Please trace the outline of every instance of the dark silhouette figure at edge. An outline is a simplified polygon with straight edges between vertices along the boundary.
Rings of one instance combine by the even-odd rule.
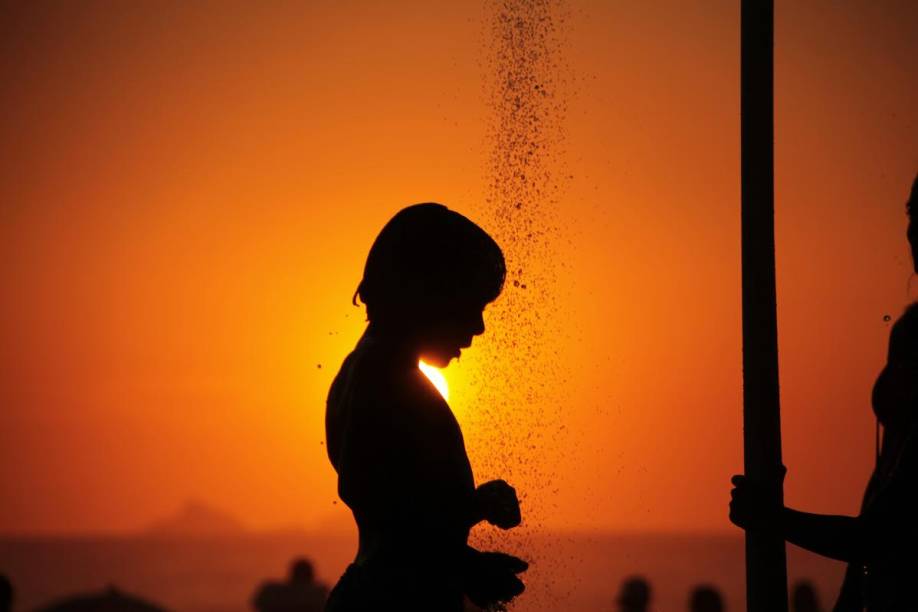
[[[859,515],[855,517],[812,514],[791,509],[770,507],[767,496],[743,476],[734,476],[729,519],[743,529],[773,531],[794,544],[823,556],[846,562],[848,566],[839,596],[834,608],[834,612],[901,612],[918,610],[918,304],[912,304],[892,327],[886,364],[874,386],[872,400],[873,410],[883,429],[882,445],[874,471],[867,485]],[[918,180],[916,176],[907,205],[909,224],[907,233],[915,270],[918,274],[918,221],[914,217],[918,203]]]
[[[790,603],[790,608],[791,612],[822,612],[822,608],[820,604],[816,589],[812,583],[806,580],[801,580],[794,584],[791,590]]]
[[[0,612],[10,612],[12,609],[12,605],[14,597],[14,592],[11,581],[9,579],[6,575],[0,574]]]
[[[358,344],[345,360],[330,389],[325,413],[328,456],[338,475],[338,495],[353,512],[360,540],[356,557],[331,592],[326,609],[331,612],[374,610],[462,611],[464,595],[480,607],[496,606],[520,594],[525,587],[516,575],[527,569],[526,562],[505,553],[476,551],[466,543],[471,527],[483,519],[506,530],[520,524],[520,510],[515,490],[503,480],[492,481],[476,487],[460,428],[447,403],[418,368],[419,359],[443,368],[484,331],[483,309],[499,295],[505,278],[505,262],[499,245],[473,222],[440,204],[430,203],[405,207],[386,224],[370,249],[363,276],[354,297],[366,305],[368,325]]]
[[[291,562],[287,582],[277,582],[269,581],[259,587],[252,599],[252,607],[259,612],[321,612],[324,608],[328,594],[328,588],[323,584],[316,582],[313,565],[308,559],[298,558]]]
[[[698,585],[692,591],[689,598],[689,612],[724,612],[725,606],[722,595],[716,587],[709,585]]]
[[[619,612],[647,612],[652,596],[652,590],[648,581],[643,576],[632,576],[627,578],[622,582],[618,596],[616,598],[616,602]]]

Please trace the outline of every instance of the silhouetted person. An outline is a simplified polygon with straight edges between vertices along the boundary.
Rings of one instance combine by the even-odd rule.
[[[466,545],[470,527],[484,519],[506,530],[521,522],[516,492],[504,481],[491,481],[476,488],[460,428],[446,401],[418,368],[419,358],[435,366],[444,367],[484,331],[483,308],[497,297],[503,286],[505,267],[503,254],[493,239],[471,221],[439,204],[420,204],[403,209],[388,222],[371,247],[356,295],[366,306],[368,326],[356,347],[345,360],[329,391],[326,415],[327,451],[338,476],[338,494],[353,512],[360,536],[356,558],[332,590],[327,609],[334,612],[360,610],[461,611],[463,594],[482,607],[517,596],[525,588],[516,575],[528,567],[518,558],[498,553],[483,553]]]
[[[0,612],[9,612],[12,610],[13,596],[13,588],[10,580],[6,575],[0,574]]]
[[[699,585],[693,589],[689,599],[689,608],[690,612],[724,612],[725,608],[722,595],[718,589],[709,585]]]
[[[790,601],[790,612],[822,612],[815,586],[810,582],[805,580],[801,580],[792,587]]]
[[[328,590],[325,585],[316,582],[312,563],[308,559],[298,558],[291,563],[287,582],[267,582],[258,589],[252,601],[252,606],[259,612],[320,612],[324,608],[328,594]]]
[[[650,584],[645,578],[638,576],[633,576],[624,580],[621,586],[619,594],[616,599],[619,612],[645,612],[648,610],[652,595],[652,590]]]
[[[912,304],[892,328],[886,365],[875,383],[872,399],[874,413],[883,427],[882,449],[864,495],[860,513],[857,517],[811,514],[787,508],[769,507],[768,496],[742,476],[735,476],[729,518],[741,528],[774,532],[796,545],[821,555],[849,563],[834,611],[839,612],[894,612],[918,610],[918,459],[918,304]],[[913,257],[913,266],[918,274],[918,221],[914,217],[918,199],[918,180],[916,176],[907,206],[910,221],[907,234]]]

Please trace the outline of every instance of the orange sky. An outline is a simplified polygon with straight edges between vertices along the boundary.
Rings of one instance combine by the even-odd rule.
[[[0,532],[130,530],[171,512],[188,497],[204,499],[256,527],[315,524],[335,514],[335,479],[322,446],[324,397],[335,369],[362,331],[363,313],[349,304],[370,242],[389,216],[405,204],[436,199],[485,223],[488,176],[488,19],[484,4],[414,2],[389,3],[134,3],[4,7],[0,16],[0,274]],[[564,385],[535,398],[547,406],[517,406],[512,417],[485,428],[470,381],[488,347],[486,334],[447,374],[480,478],[496,476],[490,440],[510,440],[514,462],[539,469],[509,468],[542,525],[572,529],[724,529],[729,476],[741,468],[739,228],[738,2],[669,2],[568,2],[563,59],[570,74],[558,167],[562,232],[548,360],[559,360]],[[918,8],[909,1],[776,3],[776,204],[780,341],[787,500],[814,511],[855,512],[874,450],[869,390],[884,357],[887,323],[909,299],[904,201],[918,163]],[[536,364],[499,383],[545,389],[526,377],[545,369]],[[519,443],[528,430],[540,432],[535,449]],[[542,487],[526,474],[552,475],[552,488]]]

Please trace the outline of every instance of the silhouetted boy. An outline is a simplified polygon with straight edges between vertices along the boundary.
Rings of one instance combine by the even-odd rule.
[[[526,570],[526,563],[507,554],[478,552],[466,544],[471,527],[483,519],[505,529],[521,522],[516,492],[504,481],[493,481],[476,488],[459,425],[445,400],[417,367],[420,359],[443,368],[484,331],[483,309],[500,294],[506,272],[502,251],[489,235],[465,217],[438,204],[420,204],[403,209],[384,227],[370,250],[356,295],[366,306],[368,326],[353,352],[346,358],[329,391],[326,415],[327,451],[338,476],[338,493],[354,514],[360,537],[356,558],[331,592],[327,609],[332,612],[366,610],[461,611],[464,593],[479,606],[510,600],[525,588],[515,574]]]

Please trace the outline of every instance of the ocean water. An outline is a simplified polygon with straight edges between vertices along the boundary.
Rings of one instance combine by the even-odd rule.
[[[171,610],[190,612],[239,612],[252,609],[249,602],[256,588],[265,580],[284,578],[289,561],[298,555],[313,559],[319,580],[332,584],[353,556],[355,545],[354,537],[322,534],[288,533],[205,538],[74,537],[0,537],[0,572],[9,575],[16,591],[14,610],[25,611],[68,595],[112,586],[155,602]],[[642,574],[653,587],[653,611],[686,611],[689,588],[698,583],[714,584],[724,592],[728,611],[743,611],[744,583],[743,544],[741,536],[572,534],[547,534],[527,537],[519,553],[534,562],[526,577],[527,591],[510,609],[524,611],[612,611],[619,583],[630,574]],[[788,546],[790,581],[807,578],[816,584],[824,607],[830,609],[844,570],[842,565]]]

